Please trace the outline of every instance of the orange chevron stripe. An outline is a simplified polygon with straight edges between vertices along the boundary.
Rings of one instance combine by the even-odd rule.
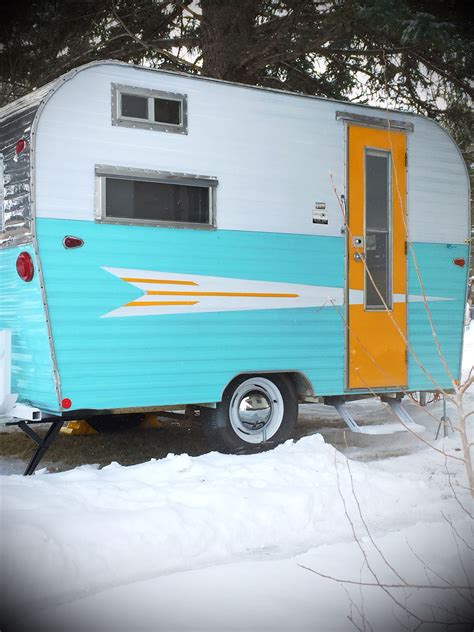
[[[135,278],[130,278],[126,277],[120,279],[127,282],[138,283],[165,284],[171,284],[192,286],[196,286],[199,284],[193,281],[177,280],[169,280],[153,279]]]
[[[185,296],[230,297],[245,297],[268,298],[296,298],[300,295],[289,293],[261,293],[239,292],[196,292],[174,291],[147,291],[146,295],[175,296]]]
[[[139,306],[163,306],[190,305],[194,305],[198,303],[198,301],[134,301],[124,305],[125,307],[128,306],[132,307]]]

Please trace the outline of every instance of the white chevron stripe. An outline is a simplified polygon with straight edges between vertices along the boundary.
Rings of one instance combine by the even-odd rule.
[[[145,292],[141,297],[106,314],[101,317],[118,317],[234,311],[319,307],[344,304],[344,289],[338,287],[251,280],[201,275],[195,275],[135,269],[103,267],[107,272],[136,287]],[[363,304],[364,298],[362,291],[350,290],[350,304]],[[395,294],[393,302],[405,302],[405,295]],[[422,301],[423,297],[409,295],[409,301]],[[451,300],[440,297],[427,297],[428,300]]]
[[[425,298],[427,302],[445,301],[449,301],[453,300],[452,298],[432,296],[428,296],[424,297],[421,295],[415,295],[411,294],[407,296],[408,295],[403,294],[395,293],[392,296],[393,303],[404,303],[406,302],[411,303],[420,302],[424,302]],[[349,303],[352,305],[357,305],[364,304],[364,299],[363,292],[359,290],[349,290]]]

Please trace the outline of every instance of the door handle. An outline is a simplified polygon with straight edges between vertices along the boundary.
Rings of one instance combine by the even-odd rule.
[[[366,255],[362,252],[355,251],[353,257],[356,262],[361,262],[364,260],[365,256]]]

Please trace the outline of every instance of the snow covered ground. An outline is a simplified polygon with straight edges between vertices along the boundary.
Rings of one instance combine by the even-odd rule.
[[[412,407],[417,423],[426,428],[422,435],[436,450],[416,440],[416,448],[394,457],[401,433],[367,437],[361,445],[342,452],[326,441],[333,431],[301,438],[259,455],[235,456],[212,453],[195,458],[180,454],[126,468],[114,463],[100,470],[91,464],[53,475],[43,471],[28,479],[14,475],[0,477],[2,492],[1,571],[4,620],[0,625],[3,632],[32,631],[58,632],[221,631],[340,632],[359,629],[386,632],[415,629],[421,620],[459,618],[465,623],[450,630],[472,630],[474,572],[471,503],[457,435],[434,441],[436,425],[426,412]],[[474,326],[466,337],[464,369],[472,365],[474,357]],[[358,415],[374,416],[374,402],[357,402]],[[466,395],[465,409],[474,409],[473,391]],[[424,632],[446,628],[429,623],[419,629]],[[430,413],[441,415],[440,403],[429,407]],[[386,411],[387,424],[394,421]],[[380,583],[395,587],[372,586]]]

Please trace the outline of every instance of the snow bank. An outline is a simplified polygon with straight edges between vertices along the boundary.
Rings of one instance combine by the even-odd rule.
[[[305,569],[310,569],[337,578],[373,583],[374,579],[365,567],[361,552],[353,541],[320,546],[296,557],[273,559],[269,553],[237,562],[177,573],[114,588],[27,616],[24,622],[26,630],[57,632],[164,632],[349,632],[358,628],[380,632],[397,632],[414,629],[418,623],[396,606],[384,591],[372,586],[344,585],[321,577]],[[436,613],[442,617],[447,608],[467,612],[466,591],[453,592],[430,587],[446,578],[460,586],[466,583],[462,560],[456,548],[448,522],[428,525],[420,524],[377,538],[376,545],[409,583],[428,587],[416,590],[406,588],[393,590],[395,598],[422,617],[431,618],[433,604],[437,605]],[[380,581],[392,584],[400,581],[381,559],[373,545],[364,538],[364,548],[370,563]],[[456,526],[459,535],[469,541],[471,525],[465,520]],[[452,626],[450,632],[472,632],[472,626]],[[446,628],[438,625],[433,628],[425,625],[425,631],[441,632]],[[348,622],[351,604],[355,625]],[[433,570],[427,572],[425,561]],[[365,622],[357,611],[364,612]]]
[[[301,569],[299,563],[339,576],[361,577],[364,564],[354,540],[353,527],[361,543],[369,541],[360,516],[369,524],[371,535],[389,552],[397,567],[417,578],[426,574],[426,567],[407,562],[407,538],[438,573],[448,577],[452,559],[465,572],[454,529],[467,541],[473,537],[463,509],[453,496],[453,488],[466,508],[470,506],[462,463],[418,442],[403,456],[379,460],[380,443],[367,444],[372,462],[349,461],[318,434],[282,445],[270,452],[249,456],[210,454],[194,458],[181,454],[127,468],[114,463],[103,469],[88,465],[67,472],[30,477],[0,476],[2,503],[0,576],[2,596],[17,620],[22,617],[27,630],[167,630],[313,630],[323,620],[325,632],[348,629],[346,589]],[[397,630],[383,620],[393,605],[378,593],[367,596],[366,605],[377,624],[374,629]],[[474,360],[474,325],[466,332],[463,371],[466,376]],[[438,439],[434,446],[459,459],[458,436]],[[433,442],[437,424],[418,409],[415,421],[431,424],[422,437]],[[439,598],[422,593],[420,607],[428,607]],[[397,449],[397,435],[386,436],[383,443]],[[474,392],[466,395],[465,409],[474,408]],[[368,416],[376,404],[358,402]],[[441,403],[430,406],[430,411],[439,416]],[[350,599],[363,599],[358,586]]]
[[[454,517],[462,512],[454,500],[447,496],[443,457],[428,449],[417,458],[417,469],[402,459],[376,463],[350,462],[351,477],[346,458],[316,435],[294,443],[290,441],[270,452],[248,456],[236,456],[213,453],[194,458],[182,455],[125,468],[115,463],[101,470],[88,465],[68,472],[24,478],[19,476],[2,477],[3,511],[2,532],[3,554],[2,564],[3,593],[14,610],[51,607],[116,586],[185,570],[238,561],[264,553],[284,557],[297,554],[319,545],[352,540],[351,527],[346,517],[342,495],[359,531],[363,533],[351,489],[354,485],[361,508],[375,535],[416,523],[442,520],[441,510]],[[456,468],[450,466],[456,485]]]

